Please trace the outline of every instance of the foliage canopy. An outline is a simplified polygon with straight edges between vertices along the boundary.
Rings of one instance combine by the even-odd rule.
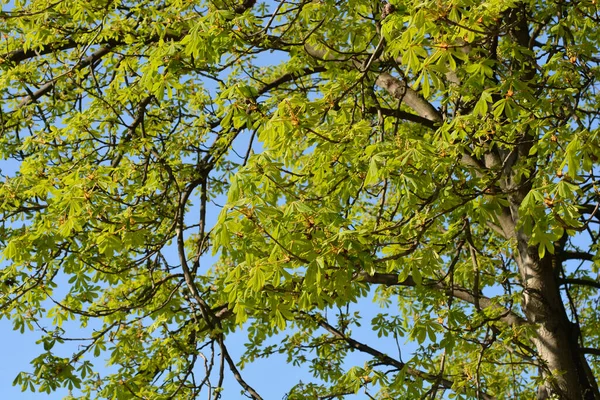
[[[221,380],[228,369],[250,397],[261,398],[239,367],[279,352],[313,374],[314,381],[289,388],[288,398],[340,398],[359,391],[381,399],[454,398],[502,399],[521,398],[600,399],[596,379],[600,374],[600,330],[598,262],[598,203],[600,16],[596,1],[437,0],[379,2],[375,0],[298,0],[256,4],[251,0],[142,0],[34,0],[16,1],[0,15],[1,158],[4,166],[18,164],[18,171],[1,173],[0,311],[18,330],[37,329],[42,332],[40,355],[14,382],[26,388],[49,392],[63,386],[82,398],[163,399],[228,396]],[[378,336],[413,342],[417,350],[404,360],[392,349],[356,334],[358,324],[369,325]],[[245,354],[238,360],[229,354],[224,338],[243,327],[248,334]],[[61,356],[60,344],[84,331],[91,332],[70,357]],[[381,309],[373,319],[361,320],[361,307],[373,298]],[[350,353],[364,353],[367,363],[348,366]],[[100,373],[105,358],[111,368]]]

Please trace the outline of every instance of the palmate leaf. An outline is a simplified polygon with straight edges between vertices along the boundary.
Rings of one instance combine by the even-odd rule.
[[[48,1],[28,0],[0,12],[0,97],[2,133],[0,140],[0,311],[17,331],[39,335],[39,354],[13,382],[24,390],[71,390],[74,398],[154,399],[231,398],[235,381],[250,398],[461,398],[484,399],[525,398],[600,399],[595,376],[600,376],[598,309],[598,123],[599,36],[595,1],[568,3],[503,1],[381,2],[363,0],[294,2],[216,1]],[[287,389],[275,394],[271,374],[246,374],[263,357]],[[286,364],[302,369],[286,375]]]

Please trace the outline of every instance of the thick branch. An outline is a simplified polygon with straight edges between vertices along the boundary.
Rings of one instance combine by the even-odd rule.
[[[391,76],[389,73],[385,72],[379,75],[376,80],[376,85],[384,89],[398,100],[402,101],[409,107],[415,111],[417,115],[431,123],[435,122],[438,123],[442,122],[442,116],[432,105],[420,96],[411,88],[407,84]],[[305,44],[304,47],[307,53],[313,57],[325,61],[335,61],[344,62],[349,61],[350,57],[346,56],[337,55],[331,52],[317,49],[309,44]],[[357,69],[362,70],[362,64],[356,60],[352,62]]]
[[[274,89],[283,84],[291,81],[297,78],[307,76],[312,74],[326,71],[326,68],[322,66],[315,66],[317,67],[307,68],[299,72],[293,73],[288,73],[284,74],[278,78],[266,84],[258,90],[258,96],[262,95],[271,90]]]
[[[565,284],[577,285],[593,287],[599,289],[600,289],[600,282],[595,281],[590,279],[580,278],[567,278],[561,280],[560,283]]]
[[[423,281],[423,286],[445,292],[446,294],[454,297],[474,305],[478,303],[481,308],[489,308],[495,311],[499,311],[501,314],[500,320],[510,325],[522,326],[528,323],[525,319],[512,311],[493,302],[490,298],[481,295],[477,296],[473,295],[466,289],[459,286],[449,287],[441,282],[430,280]],[[375,284],[381,284],[391,286],[400,286],[415,287],[416,283],[411,276],[400,282],[397,274],[389,274],[377,273],[370,275],[362,272],[361,277],[364,282]]]
[[[417,92],[410,88],[406,82],[392,76],[389,73],[385,72],[379,75],[376,80],[376,85],[382,88],[395,98],[403,102],[420,116],[432,122],[441,123],[443,120],[441,114],[427,101],[420,96]]]
[[[61,51],[70,50],[74,49],[80,46],[98,45],[113,48],[120,45],[124,45],[129,44],[124,37],[117,37],[99,41],[96,43],[81,43],[71,39],[62,43],[54,44],[49,44],[40,49],[30,49],[26,50],[20,49],[16,50],[0,55],[0,60],[7,62],[19,63],[30,59]],[[162,37],[163,40],[180,40],[187,34],[187,30],[180,33],[169,31]],[[159,35],[154,35],[144,40],[139,40],[146,45],[158,42],[161,38]]]
[[[559,260],[561,261],[574,260],[593,261],[594,259],[594,255],[588,252],[580,251],[564,251],[559,254]]]
[[[600,349],[596,348],[580,348],[580,352],[584,354],[588,354],[596,356],[600,356]]]
[[[384,115],[389,116],[408,121],[417,123],[426,127],[430,129],[435,129],[435,123],[430,120],[419,115],[414,114],[400,110],[394,110],[386,108],[381,108],[371,107],[367,109],[369,112],[374,113],[380,112]]]
[[[22,49],[16,50],[0,55],[0,60],[2,60],[15,63],[19,63],[28,59],[52,53],[58,51],[73,49],[79,45],[76,41],[70,40],[70,41],[52,46],[52,45],[45,46],[44,48],[36,50],[32,49],[24,50]]]
[[[27,96],[19,103],[19,107],[23,107],[32,103],[36,101],[43,96],[49,92],[56,86],[57,80],[55,79],[45,84],[39,89],[31,95]],[[101,48],[80,62],[76,67],[77,71],[91,65],[100,59],[111,51],[113,47],[111,46],[106,46]]]

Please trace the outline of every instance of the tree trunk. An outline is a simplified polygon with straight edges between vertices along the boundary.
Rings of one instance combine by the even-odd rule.
[[[557,255],[547,253],[540,259],[537,246],[530,246],[530,236],[517,229],[519,222],[519,208],[523,200],[531,188],[531,184],[517,180],[511,168],[520,160],[528,158],[532,146],[537,139],[525,131],[522,141],[513,152],[512,159],[508,160],[509,155],[504,154],[500,151],[491,151],[486,158],[485,163],[488,168],[503,166],[506,178],[500,184],[505,193],[512,193],[508,196],[510,207],[499,220],[505,233],[516,238],[518,252],[516,259],[523,287],[523,310],[528,320],[536,325],[536,335],[532,340],[537,350],[541,373],[545,382],[539,390],[537,399],[555,398],[569,400],[600,400],[600,396],[597,385],[585,358],[579,351],[578,336],[578,326],[570,321],[561,297],[558,276],[561,267]],[[529,29],[530,13],[525,2],[505,11],[505,20],[510,29],[508,33],[517,46],[531,50],[531,39]],[[521,78],[522,82],[533,82],[537,73],[535,66],[537,61],[532,56],[523,61]],[[534,163],[530,172],[533,176],[536,167]]]
[[[560,292],[558,277],[559,264],[555,262],[557,256],[548,253],[540,260],[537,246],[529,246],[530,237],[522,232],[514,230],[517,241],[518,253],[516,258],[523,287],[523,310],[528,320],[536,325],[536,335],[532,340],[538,353],[538,358],[542,364],[540,367],[542,376],[545,380],[538,393],[538,400],[553,398],[569,400],[596,400],[600,399],[597,385],[585,358],[579,351],[577,324],[570,322]],[[518,205],[513,197],[511,211],[513,230],[518,225]],[[510,227],[502,226],[505,231]],[[505,217],[503,225],[508,221]]]

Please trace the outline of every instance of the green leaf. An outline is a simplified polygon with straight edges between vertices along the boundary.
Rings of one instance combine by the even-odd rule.
[[[419,266],[413,264],[411,267],[411,271],[412,277],[416,284],[420,286],[422,283],[422,276],[420,271]]]
[[[365,185],[373,184],[378,182],[379,178],[378,179],[379,169],[377,163],[377,159],[376,157],[372,157],[369,163],[368,173],[367,174],[365,178]]]

